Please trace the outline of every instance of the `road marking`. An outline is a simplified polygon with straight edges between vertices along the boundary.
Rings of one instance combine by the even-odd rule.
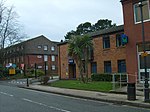
[[[16,84],[22,84],[20,85],[27,83],[25,82],[12,80],[13,81],[7,83]]]
[[[6,95],[11,97],[15,96],[4,92],[0,92],[1,94]]]
[[[38,102],[30,100],[31,99],[22,98],[23,100],[28,102],[40,105],[46,107],[60,111],[65,112],[72,112],[70,111],[59,108],[51,106]]]

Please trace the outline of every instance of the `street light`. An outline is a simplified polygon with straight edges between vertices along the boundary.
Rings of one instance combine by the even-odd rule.
[[[144,93],[145,99],[144,100],[145,102],[149,102],[150,101],[149,96],[149,85],[148,81],[149,81],[148,77],[147,68],[147,62],[146,64],[147,60],[146,62],[147,59],[145,54],[144,58],[144,63],[145,77],[145,81],[144,85],[145,89],[144,87]],[[145,53],[146,54],[145,38],[144,26],[143,17],[143,8],[142,10],[143,4],[143,0],[139,0],[139,4],[141,17],[142,33],[143,48],[144,55]]]

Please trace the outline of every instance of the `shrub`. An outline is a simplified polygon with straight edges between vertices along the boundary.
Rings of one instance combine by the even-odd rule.
[[[40,70],[37,70],[37,76],[40,77],[45,75],[44,71]]]
[[[48,83],[47,82],[49,81],[49,76],[43,76],[41,81],[42,81],[44,85]]]
[[[112,75],[111,74],[107,74],[103,73],[105,74],[92,74],[91,77],[92,81],[110,81],[108,82],[112,81]]]
[[[108,74],[102,73],[104,74],[97,74],[95,73],[91,75],[92,82],[93,81],[107,81],[111,82],[112,80],[113,75],[112,74]],[[127,81],[127,77],[126,74],[121,74],[121,80],[123,81]],[[115,81],[120,81],[120,74],[119,73],[115,75]]]

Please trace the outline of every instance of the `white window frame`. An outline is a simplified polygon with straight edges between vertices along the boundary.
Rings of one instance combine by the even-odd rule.
[[[55,51],[55,47],[53,46],[51,46],[51,51]]]
[[[38,65],[40,66],[37,66],[38,69],[42,69],[42,66]]]
[[[47,51],[48,50],[48,46],[46,45],[44,45],[44,51]]]
[[[44,55],[44,62],[47,62],[48,60],[48,55]]]
[[[51,61],[54,62],[55,60],[55,55],[52,55],[51,57]]]
[[[56,70],[56,66],[54,65],[52,65],[52,70]]]
[[[135,8],[139,2],[138,2],[133,5],[134,15],[134,23],[137,24],[141,23],[141,19],[140,21],[136,21],[136,19]],[[146,1],[142,1],[144,2],[147,2],[149,10],[149,19],[145,20],[142,21],[145,22],[150,21],[150,11],[149,0]]]
[[[41,49],[42,47],[42,45],[38,45],[38,49]]]
[[[38,55],[37,58],[40,59],[42,58],[42,55]]]

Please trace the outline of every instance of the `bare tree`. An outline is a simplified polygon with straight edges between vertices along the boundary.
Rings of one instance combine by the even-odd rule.
[[[17,14],[15,11],[13,6],[9,7],[7,7],[5,6],[5,2],[2,0],[1,0],[0,5],[0,48],[1,62],[2,64],[3,58],[2,59],[4,51],[3,49],[8,46],[12,45],[19,42],[25,37],[24,34],[21,33],[22,29],[21,31],[22,27],[19,24],[18,20],[17,20],[19,16]]]

